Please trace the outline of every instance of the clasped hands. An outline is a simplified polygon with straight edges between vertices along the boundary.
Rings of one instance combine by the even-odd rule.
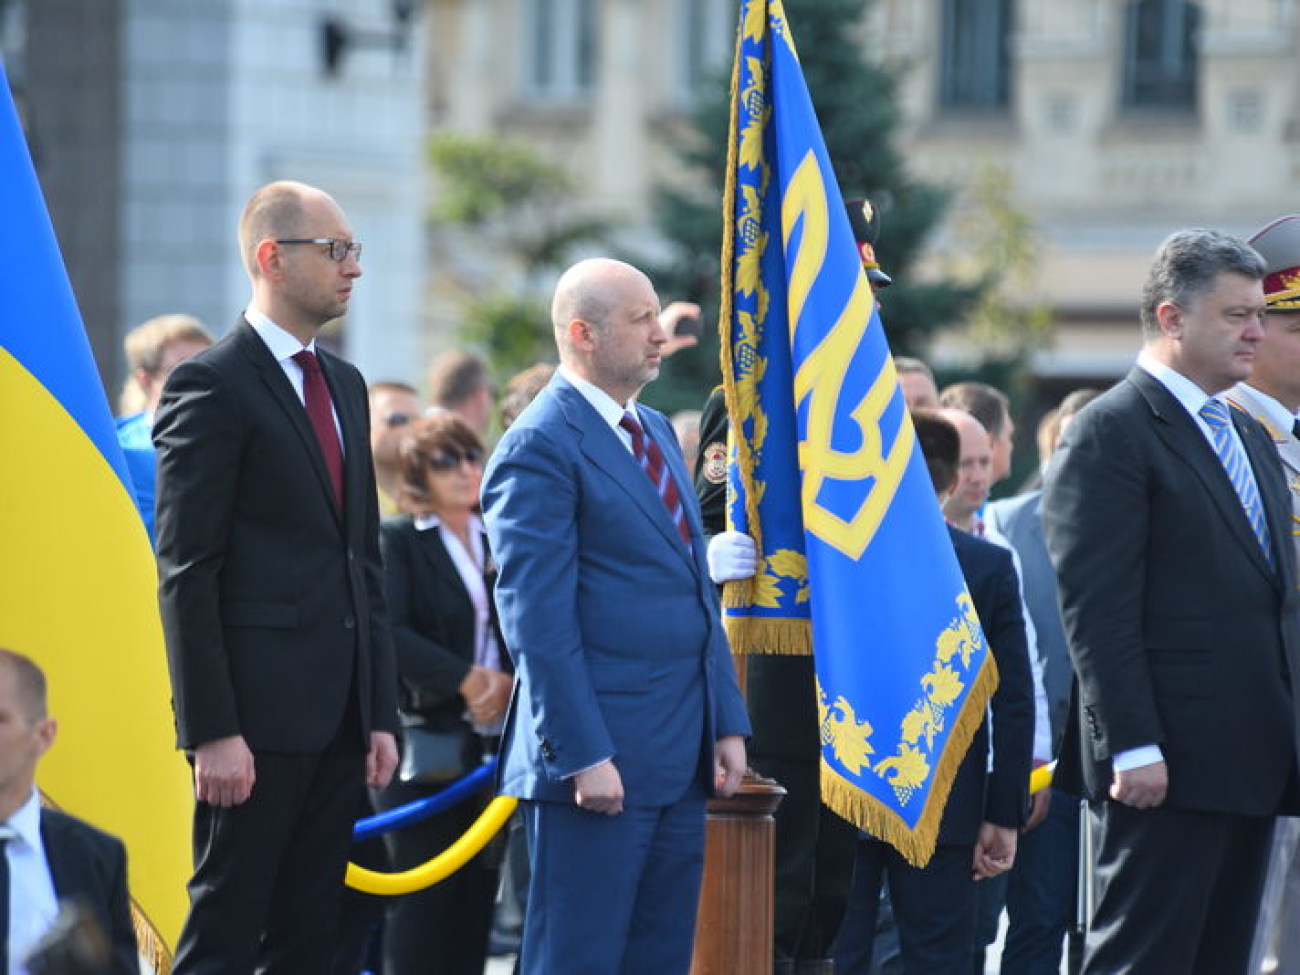
[[[482,725],[492,724],[502,716],[508,703],[514,679],[507,673],[475,665],[470,670],[459,686],[458,691],[464,701],[471,720]]]

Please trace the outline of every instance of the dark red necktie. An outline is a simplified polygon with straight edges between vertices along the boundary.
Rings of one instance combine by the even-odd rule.
[[[331,481],[334,497],[339,510],[343,511],[343,465],[342,450],[334,420],[331,397],[316,355],[312,351],[304,349],[291,357],[302,367],[304,378],[304,395],[306,410],[320,446]]]
[[[632,414],[626,412],[618,424],[631,435],[633,451],[635,457],[655,487],[685,544],[690,547],[690,533],[675,481],[667,466],[662,452],[653,439],[647,436],[642,426]]]

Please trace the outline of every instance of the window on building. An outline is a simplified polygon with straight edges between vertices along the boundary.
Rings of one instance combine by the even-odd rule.
[[[1010,105],[1011,67],[1009,46],[1013,28],[1013,0],[942,0],[942,47],[940,103],[946,109],[1004,110]]]
[[[1199,28],[1201,23],[1201,4],[1185,0],[1128,0],[1126,7],[1123,102],[1126,108],[1195,109],[1197,101]]]
[[[683,106],[690,103],[704,84],[714,82],[731,62],[736,9],[734,0],[675,0],[670,50],[676,52],[675,80],[676,98]]]
[[[582,100],[591,95],[595,85],[597,50],[597,0],[524,0],[526,59],[525,87],[527,95],[544,100],[569,101]]]

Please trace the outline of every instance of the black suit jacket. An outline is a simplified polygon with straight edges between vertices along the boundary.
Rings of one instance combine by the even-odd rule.
[[[1032,680],[1019,586],[1010,551],[950,527],[949,533],[964,578],[999,672],[999,685],[991,701],[992,761],[990,769],[990,720],[986,718],[977,731],[955,777],[940,826],[939,844],[973,845],[984,820],[1006,828],[1023,826],[1028,808],[1028,780],[1032,762],[1034,709]]]
[[[107,973],[111,975],[137,975],[139,970],[137,945],[130,913],[125,848],[118,839],[66,814],[50,809],[41,809],[41,837],[56,894],[60,901],[73,900],[93,913],[110,943],[111,958]]]
[[[457,689],[474,663],[475,635],[474,605],[444,544],[441,526],[419,531],[409,515],[386,520],[381,527],[380,541],[397,658],[397,671],[401,692],[404,724],[415,721],[441,728],[461,720],[465,708]],[[512,665],[497,623],[495,602],[491,597],[496,578],[490,562],[484,578],[488,592],[492,626],[500,652],[502,669],[509,671]]]
[[[1067,785],[1102,799],[1110,786],[1112,755],[1152,742],[1161,746],[1169,769],[1168,807],[1248,815],[1271,815],[1279,810],[1295,767],[1295,720],[1289,676],[1295,661],[1297,604],[1289,495],[1272,441],[1256,421],[1235,408],[1231,416],[1251,463],[1271,533],[1273,567],[1257,541],[1224,468],[1194,420],[1166,388],[1142,369],[1137,370],[1075,417],[1047,475],[1043,507],[1047,542],[1058,576],[1063,615],[1078,683],[1058,771]]]
[[[263,341],[242,318],[230,334],[170,373],[152,432],[158,455],[157,533],[161,607],[170,666],[179,745],[184,748],[241,733],[252,749],[307,753],[322,749],[336,732],[354,698],[364,737],[373,729],[396,731],[394,658],[381,577],[376,489],[368,438],[368,407],[364,381],[355,367],[322,349],[317,352],[342,430],[345,502],[341,514],[334,503],[323,457],[301,399]]]

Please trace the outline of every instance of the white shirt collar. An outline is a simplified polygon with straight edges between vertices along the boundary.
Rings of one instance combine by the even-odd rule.
[[[32,793],[28,800],[12,815],[7,824],[28,847],[38,850],[42,848],[40,836],[40,804],[38,791],[33,787]]]
[[[315,338],[305,346],[293,335],[279,326],[259,310],[249,306],[244,313],[246,320],[268,347],[272,354],[278,362],[283,362],[305,348],[315,353]]]
[[[441,519],[435,514],[413,516],[414,527],[419,531],[426,531],[441,525]],[[471,512],[467,523],[468,533],[471,538],[481,534],[486,530],[479,515]]]
[[[1263,409],[1271,432],[1276,431],[1284,440],[1289,437],[1296,421],[1296,416],[1274,398],[1246,382],[1240,384]]]
[[[1156,358],[1144,349],[1138,356],[1137,365],[1163,385],[1182,405],[1193,418],[1199,420],[1199,411],[1211,399],[1221,398],[1222,389],[1213,396],[1209,395],[1191,380]]]
[[[618,404],[608,393],[586,380],[576,375],[564,365],[559,365],[559,372],[596,410],[611,428],[616,428],[625,413],[630,412],[637,416],[635,397],[623,405]]]

